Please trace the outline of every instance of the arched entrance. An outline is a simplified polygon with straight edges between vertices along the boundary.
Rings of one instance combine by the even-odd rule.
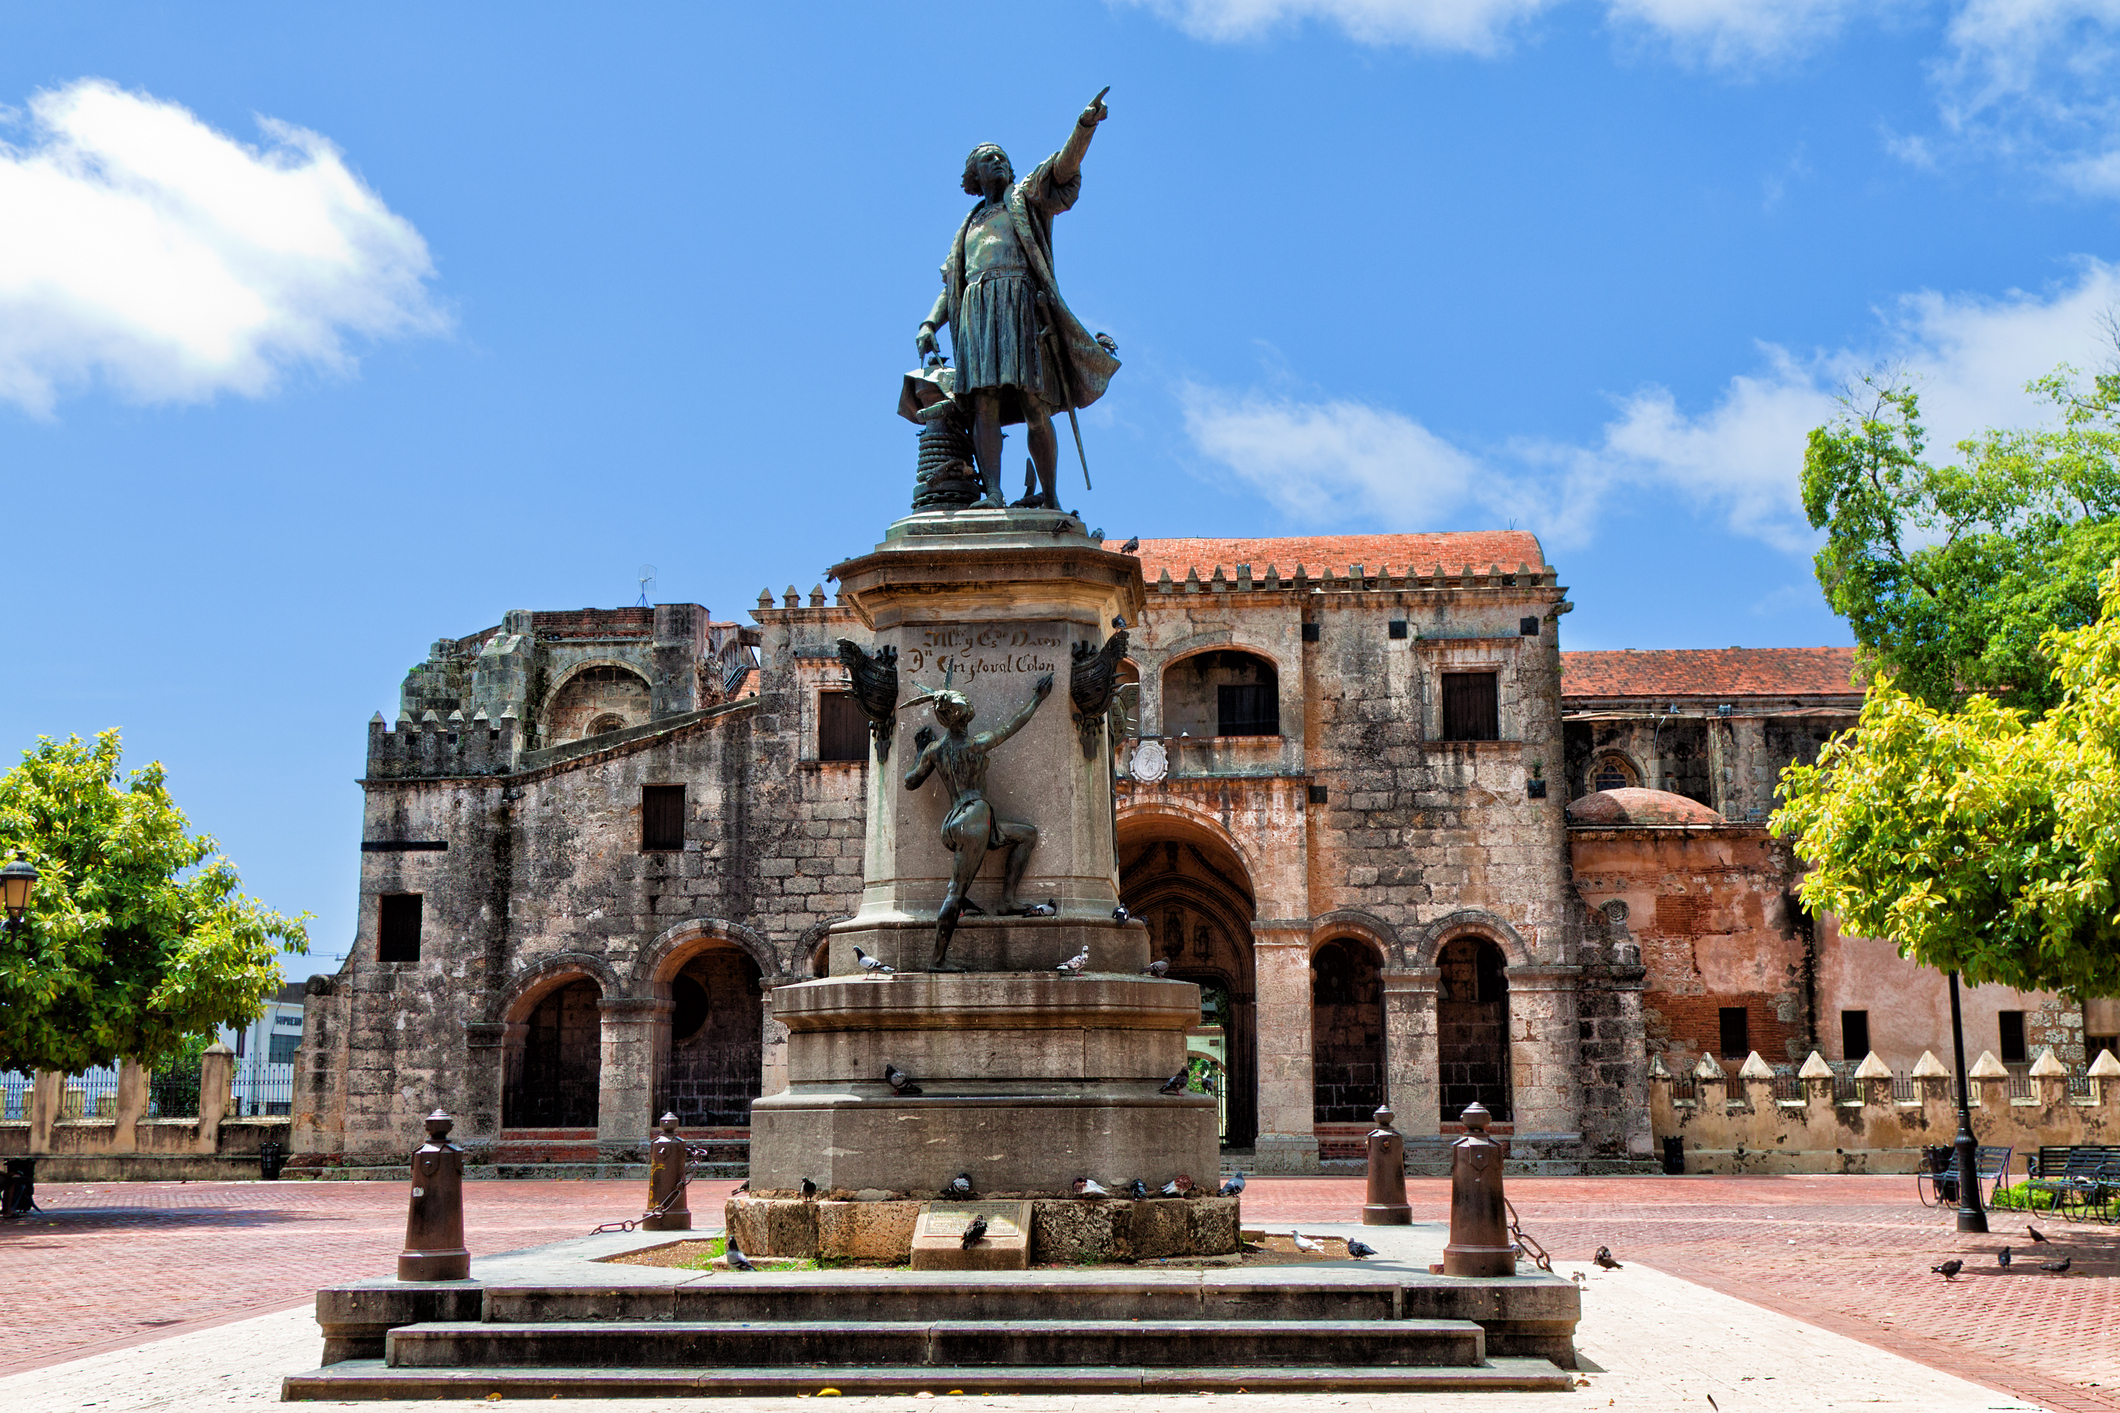
[[[1438,1087],[1441,1121],[1454,1124],[1466,1106],[1477,1100],[1500,1123],[1512,1119],[1507,985],[1504,954],[1494,942],[1476,935],[1462,935],[1447,942],[1437,954],[1440,976],[1437,997]]]
[[[761,1093],[763,1041],[762,970],[749,954],[732,944],[709,945],[682,962],[669,982],[671,1007],[656,1113],[675,1112],[685,1128],[749,1127],[751,1101]]]
[[[1381,973],[1372,948],[1354,939],[1333,939],[1320,946],[1312,958],[1312,1015],[1314,1122],[1318,1124],[1369,1124],[1385,1099],[1385,1061]]]
[[[1257,1136],[1257,1045],[1256,994],[1251,923],[1256,908],[1248,871],[1229,845],[1206,825],[1170,813],[1121,810],[1118,823],[1121,898],[1132,914],[1148,923],[1152,957],[1170,961],[1169,978],[1192,982],[1202,988],[1203,1021],[1192,1036],[1192,1047],[1212,1060],[1220,1084],[1226,1147],[1250,1148]]]
[[[536,999],[522,1020],[510,1028],[503,1087],[502,1123],[504,1128],[592,1128],[597,1124],[601,1050],[600,987],[585,976],[562,981]]]

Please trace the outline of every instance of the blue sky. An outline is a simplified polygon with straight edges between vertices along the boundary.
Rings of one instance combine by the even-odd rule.
[[[1126,366],[1082,426],[1098,491],[1066,472],[1064,499],[1113,533],[1155,536],[1522,527],[1539,531],[1576,603],[1564,647],[1755,646],[1848,641],[1818,599],[1795,490],[1803,437],[1847,379],[1889,364],[1922,381],[1941,446],[1983,425],[2033,419],[2021,384],[2059,362],[2102,363],[2120,182],[2116,0],[1200,0],[984,7],[961,35],[897,7],[0,7],[0,465],[6,468],[8,681],[0,741],[122,727],[131,760],[167,762],[178,798],[273,906],[315,912],[313,970],[333,965],[352,935],[364,725],[431,641],[493,625],[505,610],[631,603],[637,564],[659,566],[655,598],[704,603],[724,618],[872,543],[910,495],[912,432],[891,410],[956,219],[964,152],[999,140],[1024,168],[1056,147],[1091,93],[1112,86],[1079,207],[1057,224],[1059,277],[1075,310],[1117,340]]]

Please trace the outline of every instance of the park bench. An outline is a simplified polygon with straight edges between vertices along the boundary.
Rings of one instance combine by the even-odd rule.
[[[1957,1175],[1954,1150],[1949,1147],[1933,1146],[1925,1149],[1923,1166],[1917,1173],[1917,1195],[1924,1205],[1954,1205],[1958,1202]],[[1997,1183],[2006,1183],[2012,1148],[1981,1145],[1976,1150],[1975,1181],[1987,1184],[1983,1197],[1990,1196]]]
[[[2120,1197],[2120,1145],[2074,1145],[2066,1146],[2042,1146],[2036,1155],[2027,1155],[2028,1187],[2051,1194],[2058,1214],[2103,1217],[2108,1204]]]

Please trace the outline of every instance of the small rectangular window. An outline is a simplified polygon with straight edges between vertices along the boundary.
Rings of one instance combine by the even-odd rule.
[[[380,895],[379,903],[377,960],[381,962],[416,962],[420,960],[423,916],[423,895],[415,893]]]
[[[1280,735],[1276,684],[1227,684],[1218,686],[1218,736],[1276,736]]]
[[[280,1035],[276,1034],[269,1037],[268,1064],[288,1064],[293,1063],[301,1037],[296,1034]]]
[[[1751,1053],[1749,1034],[1748,1008],[1743,1007],[1727,1007],[1719,1009],[1720,1053],[1725,1058],[1743,1059]]]
[[[642,799],[642,851],[674,851],[683,849],[685,816],[685,785],[644,785]]]
[[[1490,672],[1442,673],[1442,735],[1444,740],[1494,740],[1499,738],[1497,674]]]
[[[821,761],[861,761],[867,759],[870,739],[867,720],[850,692],[827,691],[819,694],[817,759]]]
[[[239,1030],[235,1033],[234,1052],[237,1058],[245,1057],[247,1046],[247,1030]]]
[[[1301,638],[1303,642],[1314,643],[1320,641],[1320,624],[1313,622],[1307,622],[1302,625],[1301,632]]]
[[[1388,625],[1388,638],[1395,640],[1402,640],[1408,638],[1408,624],[1406,620],[1389,620]]]
[[[1868,1014],[1866,1010],[1842,1010],[1841,1015],[1842,1058],[1852,1062],[1858,1062],[1869,1054],[1871,1049]]]
[[[2028,1059],[2023,1011],[2000,1011],[1998,1015],[2000,1051],[2000,1059],[2006,1063],[2020,1063]]]
[[[1520,618],[1519,627],[1520,636],[1538,636],[1540,632],[1540,620],[1536,617],[1527,616]]]
[[[1328,787],[1321,785],[1309,785],[1307,798],[1309,804],[1327,804],[1329,800]]]

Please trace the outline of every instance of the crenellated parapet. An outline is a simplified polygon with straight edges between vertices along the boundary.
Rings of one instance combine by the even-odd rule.
[[[506,774],[515,769],[521,751],[517,719],[512,705],[504,707],[498,720],[490,719],[482,707],[466,722],[460,709],[452,711],[446,722],[434,710],[427,710],[419,721],[403,715],[391,731],[379,712],[370,719],[366,776],[371,779],[475,777]]]
[[[1494,562],[1482,567],[1466,562],[1453,569],[1438,562],[1425,570],[1411,564],[1395,569],[1385,565],[1348,564],[1338,575],[1330,565],[1319,565],[1314,575],[1308,565],[1296,562],[1285,576],[1278,565],[1269,563],[1258,573],[1252,563],[1214,564],[1204,580],[1197,565],[1188,566],[1183,580],[1174,579],[1167,564],[1159,569],[1151,591],[1164,594],[1233,593],[1295,593],[1304,594],[1557,588],[1557,571],[1549,566],[1534,566],[1521,560],[1513,570]]]

